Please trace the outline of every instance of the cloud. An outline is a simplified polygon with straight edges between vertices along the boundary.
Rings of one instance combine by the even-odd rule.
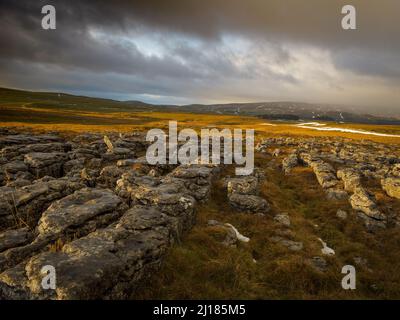
[[[399,96],[392,90],[400,84],[400,26],[397,22],[400,3],[396,0],[352,0],[357,10],[358,30],[345,31],[340,28],[341,8],[346,1],[318,0],[299,1],[295,0],[229,0],[196,1],[192,0],[126,1],[119,0],[111,1],[90,0],[75,2],[63,0],[50,1],[57,8],[57,31],[41,30],[41,7],[49,1],[3,0],[0,4],[0,85],[36,89],[62,90],[118,98],[144,98],[148,101],[217,102],[271,100],[308,100],[335,103],[397,105]]]

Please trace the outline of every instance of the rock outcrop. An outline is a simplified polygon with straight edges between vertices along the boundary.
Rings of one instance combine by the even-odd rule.
[[[400,199],[400,178],[394,177],[387,177],[389,178],[382,179],[381,182],[382,187],[385,192],[391,197],[395,198]]]
[[[227,186],[228,198],[231,205],[238,210],[251,213],[258,213],[263,214],[268,212],[270,208],[268,202],[262,197],[258,196],[259,190],[259,185],[258,178],[253,176],[244,176],[246,177],[234,178],[228,179]]]

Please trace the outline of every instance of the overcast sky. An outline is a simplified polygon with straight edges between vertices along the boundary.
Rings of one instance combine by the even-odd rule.
[[[271,101],[301,101],[381,107],[400,107],[400,0],[189,0],[129,1],[1,0],[0,5],[0,86],[35,90],[58,91],[123,100],[142,100],[147,102],[172,104]],[[357,30],[342,30],[341,25],[341,7],[346,4],[353,4],[357,11]],[[41,7],[46,4],[53,4],[57,11],[57,30],[43,30],[41,26]]]

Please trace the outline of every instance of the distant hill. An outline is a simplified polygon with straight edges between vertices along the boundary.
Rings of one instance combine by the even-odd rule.
[[[38,92],[19,90],[4,88],[0,88],[0,105],[12,104],[29,105],[30,107],[45,108],[53,108],[71,110],[81,110],[109,113],[107,112],[127,112],[131,111],[140,112],[150,112],[154,111],[196,113],[239,115],[254,116],[270,120],[315,121],[329,121],[349,123],[400,125],[400,118],[377,115],[366,114],[354,107],[336,105],[289,102],[236,103],[204,105],[200,104],[186,105],[154,105],[139,101],[119,101],[108,99],[71,95],[71,94],[48,92]]]
[[[3,105],[9,103],[29,104],[30,107],[45,108],[53,108],[71,110],[83,110],[101,112],[121,112],[133,110],[138,111],[147,111],[152,109],[152,106],[141,102],[131,101],[133,102],[124,102],[108,99],[71,95],[71,94],[48,92],[38,92],[19,90],[4,88],[0,88],[0,104]]]
[[[198,104],[194,105],[180,106],[174,108],[177,110],[183,110],[193,112],[223,114],[230,114],[254,116],[272,120],[293,120],[314,121],[318,120],[323,121],[331,121],[349,123],[378,124],[392,124],[396,125],[400,124],[400,118],[366,114],[354,107],[323,104],[316,104],[292,102],[263,102],[261,103],[237,103],[225,104],[203,105]]]

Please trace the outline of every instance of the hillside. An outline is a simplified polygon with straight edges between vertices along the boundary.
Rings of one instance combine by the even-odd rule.
[[[81,96],[77,96],[63,93],[37,92],[0,88],[0,107],[2,107],[2,112],[0,116],[0,120],[15,118],[15,110],[9,110],[13,107],[25,107],[45,109],[70,110],[104,113],[129,112],[168,112],[214,114],[229,115],[254,116],[270,120],[329,121],[344,123],[374,124],[383,125],[400,125],[400,117],[389,117],[376,114],[366,114],[354,107],[331,105],[290,102],[235,103],[204,105],[199,104],[187,105],[155,105],[146,103],[139,101],[118,101],[114,100]]]

